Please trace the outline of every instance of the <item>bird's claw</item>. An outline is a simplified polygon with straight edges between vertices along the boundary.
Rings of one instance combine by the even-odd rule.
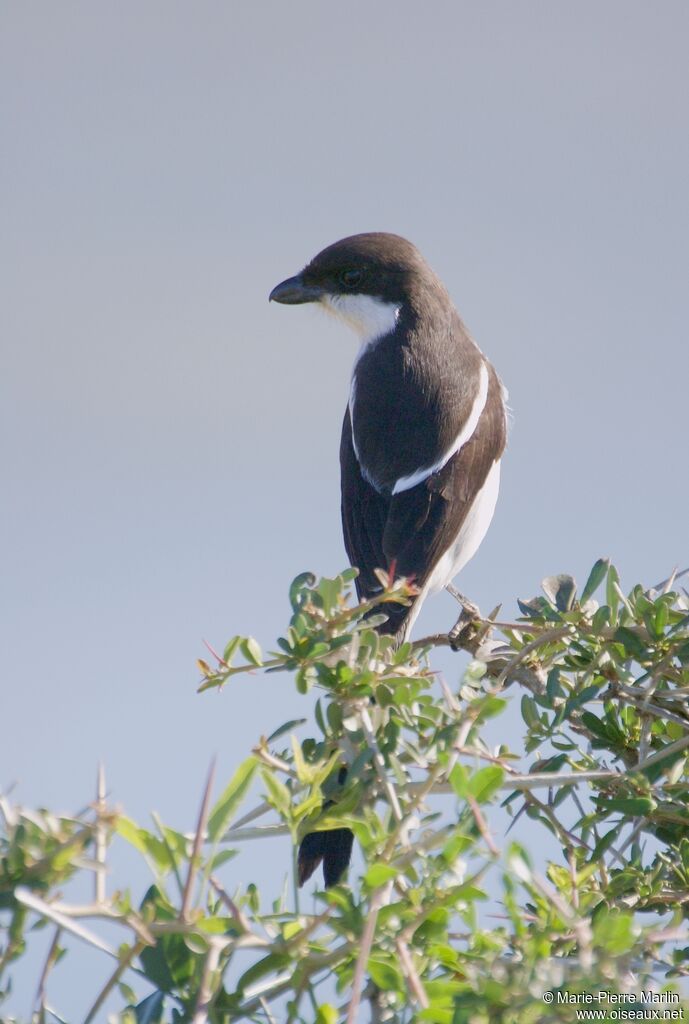
[[[448,634],[449,644],[452,650],[457,651],[464,647],[467,639],[476,632],[477,623],[480,618],[480,612],[478,607],[453,589],[453,594],[462,605],[462,610],[457,621]]]

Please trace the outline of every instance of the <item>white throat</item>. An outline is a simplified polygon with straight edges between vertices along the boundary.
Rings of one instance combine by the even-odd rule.
[[[354,294],[350,295],[324,295],[321,301],[323,308],[353,329],[360,339],[363,347],[390,333],[396,326],[400,310],[399,305],[370,296]]]

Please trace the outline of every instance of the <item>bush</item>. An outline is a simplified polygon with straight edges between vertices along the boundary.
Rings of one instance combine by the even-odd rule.
[[[311,728],[304,719],[290,721],[258,744],[214,802],[209,778],[194,835],[184,835],[156,820],[150,830],[107,808],[102,794],[89,811],[73,819],[23,810],[2,799],[4,830],[0,839],[0,909],[7,924],[0,965],[5,972],[24,951],[27,928],[37,920],[50,924],[55,934],[41,975],[36,1020],[60,1019],[48,1006],[49,975],[71,933],[86,939],[111,957],[87,1021],[96,1020],[106,999],[119,990],[122,1022],[278,1020],[317,1022],[355,1021],[365,1001],[372,1021],[426,1021],[451,1024],[577,1020],[591,1006],[602,1020],[633,1019],[652,1008],[679,1021],[684,1008],[675,986],[688,969],[689,826],[689,600],[673,578],[653,590],[637,586],[625,597],[615,568],[600,560],[579,596],[567,575],[544,580],[544,596],[521,603],[518,622],[464,615],[452,642],[472,655],[460,686],[452,690],[431,671],[432,651],[451,642],[444,634],[395,648],[391,639],[376,633],[378,603],[407,599],[412,591],[404,580],[387,587],[375,601],[351,604],[352,569],[331,580],[301,575],[290,586],[291,621],[275,652],[265,658],[254,638],[234,637],[214,666],[201,662],[202,690],[225,686],[239,671],[291,672],[299,695],[318,690]],[[239,843],[288,832],[295,847],[307,832],[346,826],[354,832],[363,857],[363,872],[316,896],[316,914],[300,911],[297,890],[266,900],[250,883],[228,893],[222,868]],[[105,894],[107,846],[117,835],[137,849],[149,864],[155,881],[136,907],[129,893]],[[490,749],[483,737],[485,722],[504,714],[506,687],[521,687],[524,747]],[[95,874],[94,905],[77,907],[60,899],[60,889],[77,871]],[[524,813],[533,822],[533,841],[528,851],[495,826],[498,802],[513,819]],[[124,944],[111,950],[85,917],[121,925]],[[480,915],[489,871],[502,885],[496,917]],[[543,866],[543,829],[551,835],[562,855]],[[264,793],[254,809],[239,816],[240,805],[259,781]],[[240,973],[235,965],[240,949],[254,961]],[[604,587],[604,604],[593,600]]]

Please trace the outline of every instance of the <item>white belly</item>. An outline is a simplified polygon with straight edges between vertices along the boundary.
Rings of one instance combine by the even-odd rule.
[[[498,496],[500,475],[500,463],[498,459],[492,466],[481,490],[476,496],[455,540],[438,562],[417,599],[406,624],[405,635],[407,636],[420,610],[422,604],[427,596],[444,588],[469,561],[477,551],[492,521]]]

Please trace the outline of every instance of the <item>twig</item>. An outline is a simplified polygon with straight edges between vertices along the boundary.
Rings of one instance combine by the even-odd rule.
[[[191,903],[193,885],[198,869],[201,849],[209,811],[211,794],[215,775],[215,759],[213,759],[210,768],[198,817],[193,847],[183,894],[180,918],[183,922],[188,920]]]
[[[266,765],[284,773],[295,780],[298,777],[296,771],[285,761],[270,753],[262,742],[252,749],[252,753]]]
[[[500,788],[508,790],[525,790],[542,787],[573,785],[591,781],[621,782],[625,781],[625,776],[619,772],[608,770],[597,771],[537,773],[521,775],[512,775],[504,780]]]
[[[146,943],[139,941],[133,945],[122,959],[113,973],[108,980],[96,999],[93,1005],[84,1019],[84,1024],[90,1024],[96,1017],[110,993],[125,972],[131,965],[145,947]]]
[[[429,1001],[426,992],[415,968],[413,962],[408,946],[405,942],[398,938],[396,942],[396,946],[411,995],[415,998],[418,1004],[424,1009],[429,1008]]]
[[[402,822],[403,817],[396,791],[387,776],[385,768],[385,763],[377,743],[368,710],[367,706],[362,706],[359,710],[360,718],[365,736],[373,755],[373,759],[378,777],[388,797],[395,818],[398,823]]]
[[[260,999],[260,1004],[267,1019],[270,1024],[277,1024],[277,1021],[270,1009],[268,1002],[262,997]]]
[[[356,1024],[363,986],[363,981],[375,933],[377,919],[380,908],[389,901],[392,891],[392,882],[388,882],[384,887],[375,891],[371,901],[352,980],[352,991],[346,1020],[346,1024]]]
[[[239,829],[235,831],[230,831],[224,836],[219,839],[219,843],[228,842],[232,843],[262,838],[268,835],[272,836],[285,835],[291,833],[288,826],[277,823],[271,825],[259,826],[252,828]]]
[[[544,692],[546,683],[544,670],[540,667],[532,668],[517,663],[517,658],[507,659],[501,652],[499,656],[494,656],[485,661],[487,673],[491,678],[499,678],[504,670],[509,682],[516,682],[530,690],[534,694],[539,695]],[[484,636],[464,636],[453,639],[446,633],[430,635],[413,643],[414,648],[451,646],[453,650],[464,650],[476,657],[484,642]]]
[[[467,793],[466,800],[471,810],[479,830],[493,857],[499,857],[500,853],[493,840],[486,822],[479,805],[475,798],[471,794]]]
[[[118,953],[111,946],[90,930],[72,920],[68,916],[36,896],[27,888],[20,886],[14,890],[14,896],[20,903],[44,917],[52,921],[63,930],[72,934],[115,959],[119,961]]]
[[[247,933],[251,932],[251,926],[247,917],[231,898],[218,879],[214,875],[209,875],[209,882],[240,927],[242,931]]]
[[[636,771],[642,771],[672,755],[688,747],[689,747],[689,734],[666,746],[641,762],[636,767]]]
[[[571,631],[571,625],[546,630],[533,640],[520,649],[514,658],[510,660],[506,666],[497,677],[497,683],[498,687],[503,687],[515,668],[519,665],[534,651],[548,643],[555,642],[567,636]]]
[[[41,1010],[45,1003],[47,977],[54,964],[61,933],[61,927],[57,926],[45,960],[37,988],[35,999],[35,1006],[37,1011]]]
[[[211,1003],[214,994],[213,989],[213,982],[214,976],[218,969],[221,954],[225,945],[223,941],[218,941],[217,937],[211,937],[209,941],[209,948],[206,956],[194,1014],[191,1024],[206,1024]]]
[[[246,989],[245,994],[247,1001],[237,1008],[236,1013],[237,1020],[248,1016],[260,1007],[262,998],[275,998],[292,987],[295,972],[291,970],[282,973],[273,978],[266,981],[260,981]],[[308,974],[312,975],[321,970],[328,968],[339,960],[351,954],[353,943],[347,941],[328,953],[304,958],[300,964],[300,970],[304,971],[308,967],[312,968]]]
[[[572,833],[560,823],[551,806],[542,802],[529,790],[524,790],[524,799],[529,805],[538,809],[547,818],[564,847],[570,850],[570,854],[575,845],[590,852],[590,848],[587,843]]]
[[[239,819],[225,832],[228,834],[248,824],[272,810],[272,806],[269,802],[264,800],[262,803]]]
[[[177,864],[175,854],[171,846],[165,833],[165,827],[159,815],[156,811],[152,811],[151,816],[158,831],[161,841],[164,845],[167,851],[171,868],[175,877],[179,890],[181,896],[184,890],[184,884],[181,878]]]
[[[666,721],[672,721],[685,729],[689,730],[689,719],[679,716],[664,708],[651,703],[646,699],[641,701],[633,697],[626,692],[626,688],[623,684],[617,683],[614,688],[620,690],[624,693],[627,703],[632,705],[643,714],[648,714]]]
[[[97,816],[95,838],[95,854],[96,866],[94,878],[95,886],[95,902],[100,905],[106,902],[106,872],[107,834],[103,819],[106,811],[106,787],[104,766],[101,761],[98,767],[95,812]]]

